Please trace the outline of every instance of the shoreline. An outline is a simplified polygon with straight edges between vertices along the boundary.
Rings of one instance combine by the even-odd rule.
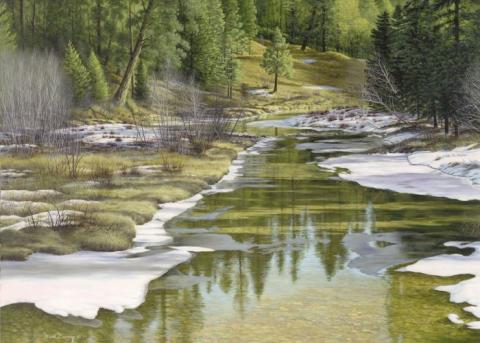
[[[188,249],[177,249],[167,246],[171,241],[171,237],[164,228],[166,222],[193,207],[206,195],[218,192],[228,192],[234,189],[229,182],[235,180],[240,174],[246,156],[258,153],[259,149],[266,148],[273,138],[264,138],[239,153],[232,162],[227,173],[216,183],[189,198],[175,202],[163,204],[151,221],[140,226],[141,231],[135,246],[124,251],[108,252],[100,252],[82,251],[67,255],[54,255],[38,253],[32,254],[27,261],[0,261],[2,272],[2,296],[0,300],[0,307],[18,303],[32,303],[41,310],[53,315],[82,317],[88,319],[95,319],[100,308],[120,313],[127,309],[136,308],[144,301],[149,283],[176,266],[192,258],[192,251],[202,247],[188,247]],[[154,252],[146,247],[156,245],[166,247],[166,251]],[[122,290],[114,286],[122,281]],[[49,278],[48,274],[55,275],[55,278]]]

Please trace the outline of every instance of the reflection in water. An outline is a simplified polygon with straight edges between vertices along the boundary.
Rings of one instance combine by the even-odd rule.
[[[209,195],[193,209],[170,222],[168,226],[176,244],[215,247],[218,251],[198,254],[191,260],[151,283],[144,305],[119,315],[103,309],[95,322],[84,322],[77,318],[60,319],[46,314],[27,304],[10,305],[1,310],[1,342],[85,342],[92,343],[115,342],[337,342],[343,340],[359,342],[439,342],[439,336],[451,341],[478,342],[474,332],[454,327],[443,318],[453,306],[444,295],[431,292],[435,282],[424,276],[390,272],[383,276],[377,275],[380,270],[403,261],[440,253],[445,249],[441,244],[446,240],[472,239],[471,234],[459,232],[458,227],[466,221],[479,221],[480,215],[477,206],[448,200],[398,194],[384,191],[366,189],[355,184],[336,180],[309,163],[319,157],[306,150],[296,150],[297,141],[291,137],[278,143],[278,148],[270,152],[249,156],[237,191]],[[358,273],[357,268],[370,275]]]

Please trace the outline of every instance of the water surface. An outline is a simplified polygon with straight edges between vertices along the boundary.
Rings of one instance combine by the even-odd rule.
[[[208,247],[217,251],[197,253],[191,261],[182,264],[150,284],[145,303],[136,309],[117,314],[103,309],[94,321],[71,317],[65,318],[48,315],[29,304],[15,304],[1,309],[1,342],[264,342],[480,342],[480,333],[450,323],[446,317],[448,313],[457,313],[468,319],[475,319],[462,311],[462,306],[450,303],[447,294],[434,291],[434,286],[456,282],[460,277],[447,279],[394,271],[403,263],[449,251],[442,243],[452,240],[478,240],[480,233],[474,224],[480,221],[479,204],[422,196],[417,196],[370,189],[335,178],[332,173],[320,170],[314,162],[331,155],[351,151],[359,144],[362,151],[367,143],[363,138],[313,132],[282,137],[273,149],[247,157],[242,176],[236,179],[234,191],[207,195],[197,206],[173,220],[167,225],[176,245]],[[324,154],[321,146],[329,146]]]

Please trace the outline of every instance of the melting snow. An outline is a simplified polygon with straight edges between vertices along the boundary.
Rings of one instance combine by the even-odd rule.
[[[480,185],[480,148],[472,149],[477,145],[475,144],[464,147],[459,147],[449,151],[423,152],[417,152],[407,156],[411,164],[420,165],[424,165],[443,172],[450,175],[468,178],[470,180],[475,184]]]
[[[31,255],[27,261],[1,261],[0,266],[2,272],[1,281],[0,307],[18,303],[33,303],[37,307],[48,313],[65,317],[72,316],[94,319],[100,308],[108,309],[119,313],[139,306],[144,300],[150,281],[156,279],[175,266],[188,260],[192,255],[187,250],[211,250],[215,247],[202,246],[204,242],[196,236],[197,244],[187,247],[176,246],[172,249],[164,245],[171,243],[172,239],[164,229],[164,224],[169,220],[196,205],[206,191],[187,199],[172,203],[163,204],[150,223],[138,226],[133,248],[117,252],[96,252],[84,251],[62,256],[38,253]],[[225,177],[213,189],[220,192],[225,189],[224,183],[228,183],[228,189],[232,189],[229,182],[239,175],[246,154],[253,154],[259,149],[269,148],[273,139],[265,139],[241,154]],[[221,248],[233,246],[235,242],[230,242],[231,237],[225,235],[225,237],[215,237],[214,246]],[[238,243],[242,248],[248,248],[248,244]],[[149,250],[150,246],[158,246],[153,250]]]
[[[407,154],[391,154],[351,155],[329,159],[318,164],[321,167],[333,170],[336,168],[344,168],[349,170],[349,172],[342,172],[338,175],[345,180],[354,181],[364,186],[380,189],[386,189],[398,192],[451,198],[463,201],[476,200],[480,200],[480,185],[474,185],[468,178],[449,175],[425,165],[413,165],[409,163]]]
[[[453,285],[438,286],[436,290],[447,292],[450,294],[450,301],[457,303],[466,303],[470,305],[464,308],[464,310],[471,313],[478,318],[480,318],[480,242],[466,243],[468,242],[447,242],[444,246],[455,247],[461,249],[469,248],[474,249],[473,253],[466,256],[459,254],[447,254],[426,258],[399,270],[400,271],[416,272],[434,276],[449,277],[459,275],[472,275],[473,277]],[[449,314],[448,317],[451,321],[457,324],[462,324],[464,321],[454,314]],[[480,321],[466,322],[466,325],[472,329],[480,329]]]
[[[342,91],[342,89],[337,87],[326,85],[307,85],[303,86],[303,88],[311,90],[316,90],[337,91]]]

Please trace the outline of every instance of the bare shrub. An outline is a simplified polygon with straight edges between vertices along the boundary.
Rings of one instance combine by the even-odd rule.
[[[60,156],[62,164],[65,169],[68,176],[75,179],[80,175],[80,163],[83,157],[83,152],[80,138],[73,133],[66,130],[60,130],[55,136],[55,145]]]
[[[107,185],[111,185],[113,181],[114,173],[114,172],[113,168],[105,163],[96,163],[93,167],[93,169],[89,171],[89,176],[92,181],[94,181]]]
[[[179,84],[171,73],[166,73],[164,79],[162,80],[156,76],[153,77],[150,85],[150,95],[152,106],[156,113],[155,122],[155,132],[157,147],[170,151],[184,153],[186,148],[184,143],[182,140],[182,134],[180,128],[180,121],[177,115],[176,116],[177,103],[174,92],[179,86]]]
[[[231,133],[231,128],[232,122],[229,117],[225,114],[223,106],[217,99],[213,108],[207,108],[202,100],[202,93],[193,81],[184,84],[181,90],[183,107],[180,113],[185,138],[188,140],[191,148],[195,153],[200,154],[207,150],[211,146],[212,142],[218,139],[224,138]]]
[[[150,93],[152,105],[157,115],[156,117],[155,130],[158,148],[181,153],[192,151],[196,153],[202,153],[211,146],[212,141],[231,135],[234,126],[238,120],[233,120],[225,114],[223,105],[217,97],[213,106],[207,107],[203,99],[203,93],[196,85],[193,80],[184,81],[173,73],[167,73],[162,80],[156,77],[152,80]]]
[[[184,166],[184,161],[182,157],[173,153],[170,153],[163,151],[160,154],[162,170],[169,173],[173,173],[182,171]]]
[[[0,56],[0,129],[6,133],[13,144],[48,144],[56,130],[62,128],[67,122],[72,101],[72,95],[69,83],[64,75],[58,58],[52,53],[34,52],[3,52]]]
[[[462,125],[466,126],[467,128],[475,131],[480,133],[480,62],[472,66],[466,76],[466,79],[464,85],[464,90],[466,95],[467,103],[465,107],[463,108],[461,116],[462,118]]]

